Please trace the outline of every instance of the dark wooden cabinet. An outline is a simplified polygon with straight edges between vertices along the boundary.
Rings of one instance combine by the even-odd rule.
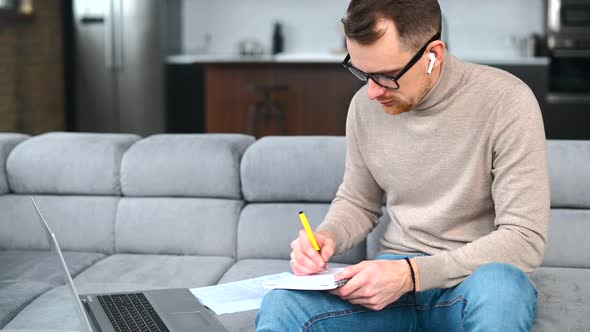
[[[206,132],[217,133],[247,133],[259,137],[269,135],[344,135],[346,118],[350,100],[362,85],[337,63],[279,63],[275,62],[255,63],[240,62],[242,63],[205,63],[205,114]],[[530,86],[538,100],[543,113],[546,135],[548,139],[590,139],[588,124],[590,120],[588,105],[547,103],[548,87],[548,66],[544,64],[532,65],[506,64],[490,64],[512,73]],[[252,130],[249,108],[264,97],[261,92],[251,92],[249,86],[253,84],[264,85],[285,85],[288,89],[274,92],[272,96],[281,106],[284,117],[285,127],[283,131],[278,118],[258,118]]]
[[[221,63],[206,65],[206,131],[212,133],[248,133],[259,137],[269,135],[344,135],[346,118],[350,100],[362,84],[336,63],[323,64],[319,63],[312,64],[300,63],[295,64],[283,63]],[[258,117],[253,130],[249,126],[252,120],[249,115],[249,108],[264,97],[261,92],[252,91],[248,88],[253,84],[269,86],[284,85],[287,89],[273,92],[271,97],[277,101],[284,116],[285,128],[281,130],[280,119],[276,117],[266,118]]]

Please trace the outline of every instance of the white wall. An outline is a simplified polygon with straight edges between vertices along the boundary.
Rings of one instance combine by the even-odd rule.
[[[272,26],[275,20],[281,21],[283,25],[286,52],[322,52],[343,47],[340,18],[344,16],[349,0],[184,0],[183,7],[183,48],[186,53],[200,48],[203,44],[205,34],[212,33],[210,53],[237,53],[237,43],[243,39],[254,38],[261,42],[267,51],[271,48]]]
[[[467,58],[498,57],[519,55],[516,47],[511,41],[512,36],[522,37],[535,33],[543,33],[545,29],[544,0],[439,0],[444,15],[447,20],[450,46],[451,51],[456,54]]]
[[[285,52],[326,52],[341,49],[343,45],[340,19],[345,15],[349,0],[183,0],[183,51],[187,53],[201,52],[204,44],[205,35],[210,34],[212,38],[208,52],[212,53],[233,54],[238,52],[237,45],[240,40],[253,38],[261,42],[267,51],[271,48],[272,23],[277,20],[284,24]],[[511,41],[511,36],[524,36],[534,32],[544,32],[544,0],[439,0],[446,18],[451,52],[466,57],[493,57],[512,56],[519,53]]]

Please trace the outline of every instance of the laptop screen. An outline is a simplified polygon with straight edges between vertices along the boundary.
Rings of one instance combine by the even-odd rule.
[[[65,286],[75,308],[74,310],[78,313],[80,320],[80,324],[79,329],[83,331],[93,332],[91,326],[86,315],[70,273],[56,238],[44,216],[39,206],[33,197],[30,198],[39,217],[41,223],[47,235],[50,250],[52,257],[52,261],[55,261],[57,267],[63,274]]]

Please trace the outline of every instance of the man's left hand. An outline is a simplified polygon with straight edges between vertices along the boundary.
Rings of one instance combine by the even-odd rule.
[[[330,291],[330,293],[348,301],[353,304],[360,304],[370,309],[378,311],[384,308],[388,305],[396,301],[403,295],[411,291],[413,286],[409,267],[405,260],[375,260],[371,261],[364,261],[355,265],[349,266],[342,272],[336,276],[337,281],[340,279],[351,278],[344,286]]]

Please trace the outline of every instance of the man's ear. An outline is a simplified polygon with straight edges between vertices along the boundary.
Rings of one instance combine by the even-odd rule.
[[[430,54],[434,54],[433,55],[435,59],[433,62],[432,67],[432,71],[438,67],[439,66],[440,66],[443,61],[445,56],[446,46],[443,41],[438,40],[440,41],[435,41],[429,51],[429,59],[432,59]],[[430,64],[429,62],[429,67],[427,68],[430,68]]]

